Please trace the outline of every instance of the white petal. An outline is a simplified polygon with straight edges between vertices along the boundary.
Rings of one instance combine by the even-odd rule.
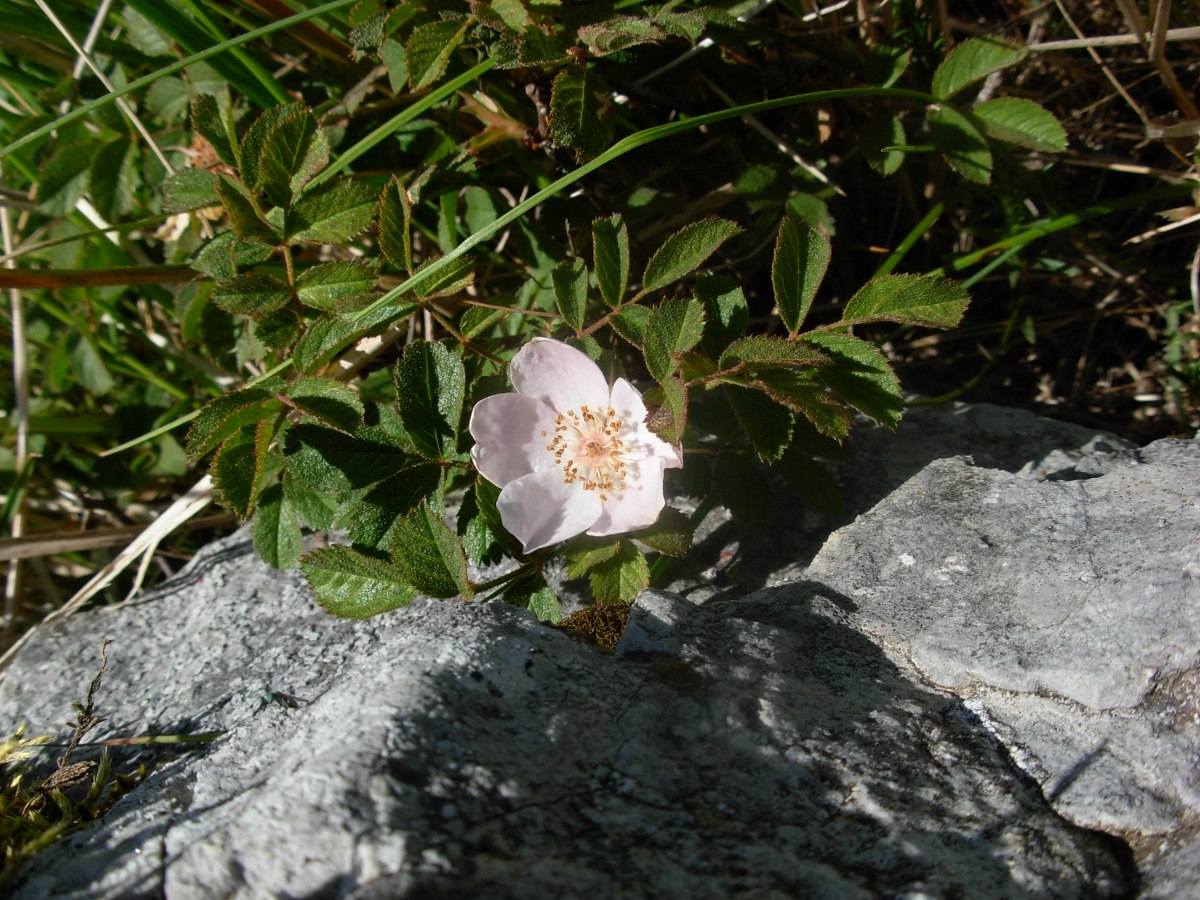
[[[473,462],[480,473],[491,482],[502,486],[519,477],[552,466],[554,460],[546,448],[554,432],[555,412],[543,402],[520,394],[509,393],[490,396],[479,401],[472,410],[468,428],[476,443],[471,452]]]
[[[609,388],[600,368],[582,352],[561,342],[544,338],[535,338],[515,355],[509,365],[509,375],[515,389],[522,394],[544,401],[561,413],[587,404],[592,410],[602,410],[609,400]]]
[[[520,540],[526,553],[563,541],[588,529],[601,513],[601,502],[594,491],[586,491],[577,483],[568,484],[564,482],[561,469],[550,469],[529,474],[508,483],[501,492],[497,501],[497,507],[505,528]]]
[[[644,426],[647,413],[641,394],[626,379],[618,378],[612,386],[610,405],[627,429],[631,428],[633,432],[633,444],[646,454],[663,460],[666,468],[682,468],[682,455],[678,448],[664,441]]]
[[[586,532],[593,536],[606,536],[639,530],[655,523],[665,504],[663,492],[664,460],[656,456],[630,462],[628,474],[625,481],[626,488],[621,494],[610,494],[599,516]]]

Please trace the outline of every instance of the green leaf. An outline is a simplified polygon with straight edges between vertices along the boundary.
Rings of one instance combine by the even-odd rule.
[[[598,218],[592,222],[593,253],[594,265],[598,286],[602,297],[609,306],[616,307],[624,297],[628,284],[630,268],[630,255],[628,231],[620,213],[604,218]]]
[[[364,406],[355,391],[343,383],[329,378],[311,377],[302,377],[288,385],[287,395],[295,407],[305,414],[345,433],[352,434],[363,424]]]
[[[293,363],[298,371],[304,373],[314,372],[327,365],[340,350],[388,324],[399,324],[417,307],[409,302],[382,307],[370,316],[352,321],[329,316],[318,319],[305,333],[298,343],[293,353]]]
[[[90,176],[90,193],[93,205],[103,218],[113,220],[135,209],[135,170],[136,146],[129,138],[120,138],[101,147],[93,159]],[[210,191],[210,205],[216,202]]]
[[[202,247],[189,262],[192,267],[210,276],[215,280],[225,280],[237,274],[239,268],[256,265],[269,259],[273,249],[260,243],[248,243],[240,240],[231,230],[218,235]]]
[[[738,519],[747,524],[764,525],[770,522],[773,507],[774,493],[757,466],[748,459],[738,454],[727,452],[718,456],[713,475],[714,497]]]
[[[391,544],[391,537],[399,519],[410,514],[420,502],[439,496],[443,485],[441,468],[435,464],[422,463],[408,466],[377,484],[355,501],[349,504],[344,515],[340,516],[340,523],[348,528],[349,537],[354,544],[387,551]]]
[[[339,177],[323,183],[306,191],[298,197],[287,219],[287,236],[290,241],[303,241],[321,243],[346,243],[370,226],[374,217],[377,198],[376,189],[368,184],[355,181],[348,177]]]
[[[380,250],[389,262],[411,274],[413,269],[411,226],[413,201],[408,191],[397,176],[392,176],[380,196],[378,210]]]
[[[213,148],[220,160],[228,166],[237,167],[239,163],[237,153],[238,144],[235,125],[232,113],[229,91],[223,90],[213,94],[205,93],[193,98],[191,106],[191,118],[192,128],[202,136]]]
[[[650,316],[650,311],[644,307],[633,305],[626,305],[610,318],[609,322],[615,332],[638,349],[642,348]]]
[[[969,294],[959,283],[943,276],[910,275],[879,275],[866,283],[851,299],[844,310],[841,324],[852,325],[873,322],[890,322],[936,328],[953,328],[959,324],[970,301]]]
[[[879,112],[873,118],[870,124],[862,136],[860,147],[864,158],[873,169],[883,175],[888,176],[894,174],[901,166],[905,157],[904,151],[889,148],[906,145],[907,140],[901,119],[897,115]]]
[[[464,548],[469,558],[480,566],[499,562],[502,557],[502,551],[486,522],[479,512],[475,488],[473,484],[464,494],[457,517],[457,533],[462,540]]]
[[[848,435],[853,422],[852,417],[842,404],[821,385],[815,382],[810,375],[790,369],[768,369],[757,372],[753,385],[773,400],[791,410],[804,416],[822,435],[840,442]]]
[[[72,211],[76,203],[87,192],[93,159],[98,149],[98,142],[89,139],[73,142],[60,148],[41,171],[37,192],[38,206],[46,212],[55,215],[64,215]]]
[[[1067,147],[1067,134],[1056,117],[1036,102],[1022,98],[996,98],[979,104],[971,110],[972,117],[981,124],[985,133],[994,139],[1036,151],[1051,153],[1062,153]]]
[[[72,369],[78,382],[91,394],[102,396],[111,392],[117,384],[109,371],[92,337],[87,334],[81,334],[75,342],[70,354]]]
[[[258,215],[254,206],[236,183],[227,176],[221,175],[217,178],[216,193],[229,216],[233,232],[239,239],[249,242],[276,245],[280,243],[280,238],[275,229],[262,220]]]
[[[824,518],[835,521],[842,519],[845,514],[844,498],[837,480],[827,467],[793,446],[789,449],[775,466],[790,487],[808,507]]]
[[[1028,52],[1024,49],[994,38],[986,37],[969,39],[953,49],[935,70],[932,83],[932,94],[940,100],[948,100],[963,89],[995,72],[1013,65],[1022,60]]]
[[[550,109],[550,135],[557,144],[575,151],[578,161],[584,161],[595,156],[608,147],[613,137],[614,119],[607,86],[597,73],[583,65],[564,67],[553,81]]]
[[[648,369],[652,377],[661,382],[674,373],[678,366],[677,355],[693,348],[703,335],[705,318],[703,305],[695,298],[669,298],[651,309],[646,328],[644,342],[644,354]]]
[[[677,281],[698,268],[727,240],[740,232],[741,228],[733,222],[718,218],[710,218],[687,225],[672,235],[662,244],[648,262],[642,280],[643,291],[657,290]]]
[[[275,391],[280,385],[279,381],[234,391],[212,400],[203,407],[191,426],[187,440],[187,454],[194,463],[204,457],[242,427],[268,420],[283,410],[282,402],[275,396]]]
[[[644,554],[628,541],[621,541],[616,555],[609,559],[599,563],[592,568],[589,579],[593,594],[598,603],[631,603],[640,591],[649,586],[650,573]]]
[[[288,428],[285,439],[285,451],[287,476],[301,479],[313,490],[325,493],[343,493],[356,488],[365,487],[397,474],[411,464],[412,458],[402,446],[354,437],[316,425],[299,424]]]
[[[274,434],[269,423],[263,422],[255,426],[242,429],[246,436],[241,441],[237,435],[226,441],[217,452],[212,462],[212,474],[214,486],[219,493],[221,501],[243,522],[250,516],[261,488],[267,451]]]
[[[379,48],[380,59],[388,71],[389,86],[394,93],[402,93],[409,80],[407,57],[403,45],[389,37],[383,41]]]
[[[588,275],[586,266],[581,258],[564,259],[554,267],[551,274],[557,307],[565,322],[575,330],[582,329],[586,313]]]
[[[751,446],[762,461],[770,463],[778,459],[783,453],[791,439],[793,422],[792,411],[777,403],[758,390],[726,385],[727,394],[738,420],[750,441]]]
[[[951,107],[943,105],[931,107],[927,113],[927,120],[934,145],[952,168],[965,178],[976,183],[987,184],[990,180],[993,161],[985,139],[964,115]]]
[[[469,598],[473,593],[468,582],[465,551],[457,536],[427,501],[422,501],[411,513],[398,521],[391,539],[391,553],[393,561],[403,577],[424,594],[437,598],[463,596]]]
[[[615,538],[601,538],[581,537],[571,542],[565,554],[566,576],[573,579],[585,576],[595,565],[615,557],[620,549],[620,541]]]
[[[292,476],[290,472],[285,471],[283,478],[283,495],[301,524],[317,530],[325,530],[331,527],[342,494],[337,493],[324,492],[316,490],[302,478]]]
[[[407,346],[394,371],[399,413],[405,429],[411,437],[417,452],[430,459],[445,459],[455,454],[465,386],[465,371],[460,358],[442,344],[419,340]]]
[[[216,192],[217,179],[213,174],[202,170],[188,168],[180,170],[168,177],[163,186],[163,208],[165,212],[176,213],[217,205],[220,201]]]
[[[822,231],[786,216],[780,226],[775,245],[771,274],[775,300],[782,320],[791,335],[795,335],[800,329],[810,309],[815,295],[825,275],[831,255],[831,246],[828,238]]]
[[[492,11],[498,16],[505,26],[516,32],[520,33],[534,23],[520,0],[493,0],[490,4]]]
[[[731,279],[721,275],[707,274],[699,277],[696,282],[696,294],[705,303],[706,317],[705,332],[701,346],[706,353],[715,358],[732,342],[744,334],[748,323],[748,305],[741,287]]]
[[[476,505],[480,516],[495,539],[510,556],[519,557],[523,555],[522,543],[513,536],[504,526],[496,504],[501,490],[500,487],[478,475],[474,484]]]
[[[753,335],[733,341],[721,355],[719,363],[723,370],[741,362],[753,370],[774,367],[784,367],[793,368],[818,366],[828,362],[828,358],[819,351],[801,342],[765,335]]]
[[[442,77],[448,65],[451,55],[464,38],[469,22],[464,23],[451,18],[422,25],[414,29],[405,47],[409,79],[414,91],[429,86]]]
[[[880,424],[893,428],[900,421],[904,406],[900,385],[886,358],[878,348],[860,339],[845,334],[821,333],[804,336],[806,340],[815,344],[836,358],[835,364],[821,370],[822,380],[843,400]]]
[[[689,517],[680,511],[670,506],[665,506],[655,524],[645,529],[635,532],[631,536],[651,549],[667,556],[678,558],[685,556],[691,549],[694,530]]]
[[[215,304],[230,313],[255,317],[283,308],[292,299],[292,290],[285,282],[273,276],[262,273],[246,273],[219,282],[215,285],[211,297]]]
[[[311,552],[301,559],[301,568],[319,604],[329,612],[342,618],[361,619],[408,605],[416,597],[416,590],[406,582],[398,569],[390,564],[343,546],[336,546]]]
[[[440,261],[441,256],[427,260],[418,269],[410,289],[416,296],[424,299],[455,295],[465,290],[474,280],[474,259],[467,253],[450,261],[449,265],[439,265],[437,269],[431,273],[426,272]]]
[[[284,206],[329,162],[329,142],[309,110],[302,109],[271,124],[262,140],[255,181],[249,184],[253,189],[264,191],[276,206]]]
[[[688,399],[687,390],[682,380],[676,376],[664,380],[655,391],[661,400],[660,406],[649,415],[646,423],[648,428],[668,443],[678,444],[682,441],[687,421]]]
[[[297,340],[303,326],[303,321],[293,307],[285,306],[284,308],[262,315],[251,322],[254,339],[259,342],[268,350],[277,350],[289,347]]]
[[[583,42],[592,56],[605,56],[640,44],[657,42],[665,38],[666,34],[647,19],[630,16],[621,16],[581,27],[577,31],[579,40]]]
[[[242,178],[247,185],[254,186],[260,183],[260,165],[262,161],[263,149],[270,131],[275,125],[305,109],[303,103],[293,102],[269,108],[259,116],[247,131],[242,141],[239,160]]]
[[[288,569],[298,561],[303,550],[303,537],[295,510],[279,484],[274,484],[263,491],[258,502],[252,525],[252,534],[255,551],[270,566],[277,569]]]
[[[299,275],[296,281],[296,291],[301,303],[313,308],[325,310],[336,310],[348,300],[369,292],[375,287],[376,273],[373,267],[345,261],[336,261],[322,264],[306,270]]]
[[[539,621],[555,623],[562,619],[562,610],[558,599],[542,575],[535,574],[516,579],[505,588],[502,594],[502,599],[509,604],[533,612]]]

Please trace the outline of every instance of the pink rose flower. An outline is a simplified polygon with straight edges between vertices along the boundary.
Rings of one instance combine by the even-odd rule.
[[[502,488],[497,504],[504,526],[522,542],[525,554],[585,532],[593,536],[609,536],[652,526],[665,505],[663,490],[664,469],[682,467],[681,451],[650,432],[645,426],[646,410],[639,391],[621,377],[610,388],[598,366],[582,352],[552,339],[535,338],[515,354],[508,369],[515,392],[483,398],[472,409],[469,430],[476,443],[470,454],[481,475]]]

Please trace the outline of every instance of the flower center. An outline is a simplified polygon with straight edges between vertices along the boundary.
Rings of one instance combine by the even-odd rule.
[[[555,464],[561,466],[565,483],[580,483],[584,490],[599,492],[601,501],[607,501],[610,492],[623,493],[628,472],[627,455],[629,448],[620,436],[624,423],[616,417],[615,409],[609,408],[602,414],[593,411],[586,405],[581,405],[578,411],[570,409],[556,416],[553,437],[545,448],[553,457]],[[548,431],[542,431],[543,438],[549,436]]]

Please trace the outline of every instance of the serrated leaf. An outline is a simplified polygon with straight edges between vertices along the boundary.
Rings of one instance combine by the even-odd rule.
[[[593,257],[598,287],[605,302],[612,307],[617,306],[623,298],[627,289],[630,269],[630,255],[628,229],[619,213],[606,218],[598,218],[592,222]]]
[[[272,251],[270,247],[260,243],[249,243],[241,240],[230,230],[218,235],[202,247],[189,261],[189,265],[218,281],[227,279],[237,274],[239,268],[252,266],[265,261],[271,257]]]
[[[275,229],[260,218],[251,202],[235,182],[227,176],[221,175],[217,178],[216,193],[230,218],[231,228],[236,236],[243,241],[275,245],[280,244],[280,238]]]
[[[134,164],[137,146],[128,138],[121,138],[103,145],[92,160],[89,190],[93,205],[103,218],[113,220],[132,210],[135,205],[134,191],[136,174]],[[211,198],[210,203],[215,203],[215,198]]]
[[[781,319],[791,335],[795,335],[800,329],[810,309],[815,295],[825,275],[831,255],[831,244],[824,232],[789,217],[785,217],[777,234],[771,273],[774,295]]]
[[[695,298],[668,298],[651,309],[645,332],[643,350],[649,373],[658,381],[664,381],[678,368],[677,355],[691,349],[698,343],[703,334],[705,318],[703,305]]]
[[[380,196],[378,210],[380,249],[389,262],[411,274],[413,270],[411,227],[413,201],[408,191],[397,176],[392,176]]]
[[[803,416],[824,436],[840,442],[847,436],[853,423],[851,415],[842,404],[808,374],[789,369],[766,369],[756,373],[753,385],[777,403]]]
[[[279,413],[283,407],[274,392],[280,385],[277,381],[266,384],[234,391],[212,400],[203,407],[189,430],[187,441],[187,451],[189,459],[195,462],[205,456],[243,426],[265,421]]]
[[[650,578],[649,569],[644,554],[628,541],[620,541],[618,553],[611,558],[599,563],[592,568],[589,579],[593,594],[598,603],[631,603],[640,591],[648,587]]]
[[[285,453],[288,476],[303,479],[311,489],[326,493],[337,493],[368,486],[394,475],[411,465],[413,459],[402,446],[354,437],[321,426],[300,424],[288,428],[285,439]]]
[[[900,421],[904,404],[899,382],[886,358],[879,349],[863,340],[844,334],[820,333],[805,336],[805,340],[815,344],[836,358],[835,364],[820,370],[821,378],[841,399],[880,424],[893,428]]]
[[[533,612],[539,621],[555,623],[562,619],[562,609],[557,597],[542,575],[535,574],[514,580],[502,593],[502,599],[512,605]]]
[[[583,327],[586,309],[588,275],[586,266],[581,258],[564,259],[554,267],[551,274],[556,304],[565,322],[572,328],[578,330]]]
[[[687,421],[688,399],[687,390],[682,380],[676,376],[663,381],[656,390],[656,396],[662,403],[649,415],[646,424],[650,430],[669,443],[678,444],[682,441]]]
[[[753,370],[774,367],[785,367],[794,368],[818,366],[828,362],[828,358],[818,350],[801,342],[765,335],[753,335],[733,341],[721,355],[719,365],[723,370],[741,362]]]
[[[327,378],[311,377],[302,377],[288,385],[287,394],[293,405],[303,413],[343,432],[351,434],[363,424],[364,407],[357,394],[344,383]]]
[[[969,293],[957,282],[943,276],[897,275],[883,275],[871,279],[849,301],[843,313],[842,323],[848,325],[876,322],[889,322],[937,328],[953,328],[959,324],[970,301]]]
[[[106,395],[112,391],[116,383],[98,350],[93,338],[87,334],[81,334],[73,345],[70,355],[72,369],[77,380],[88,392],[98,396]]]
[[[300,112],[305,108],[302,103],[292,102],[273,107],[263,112],[248,129],[241,143],[241,149],[239,158],[241,174],[245,184],[252,186],[260,183],[259,173],[264,145],[271,130],[276,124]]]
[[[673,234],[661,245],[648,262],[642,280],[643,291],[658,290],[679,280],[697,269],[728,239],[741,232],[741,228],[731,221],[718,218],[708,218],[688,225]]]
[[[379,47],[379,57],[387,70],[389,82],[389,86],[393,92],[398,93],[403,91],[409,80],[407,57],[403,45],[390,38],[386,38]]]
[[[862,137],[860,146],[864,157],[870,166],[882,175],[888,176],[897,172],[904,160],[905,154],[903,150],[888,149],[906,144],[907,140],[901,119],[897,115],[880,112],[875,115]]]
[[[467,578],[466,557],[461,543],[455,534],[427,501],[422,501],[412,512],[398,521],[391,537],[391,553],[393,561],[405,579],[426,595],[437,598],[463,596],[468,598],[473,595]]]
[[[691,549],[694,529],[688,516],[674,507],[666,506],[653,526],[633,533],[631,537],[652,549],[666,556],[677,558],[685,556]]]
[[[163,208],[165,212],[178,213],[216,205],[220,201],[216,193],[216,177],[211,173],[196,169],[182,169],[169,176],[163,186]]]
[[[295,510],[279,484],[274,484],[264,490],[259,498],[252,525],[252,534],[254,547],[259,556],[270,566],[277,569],[287,569],[294,565],[299,559],[303,549],[303,537]]]
[[[985,139],[963,114],[948,106],[932,106],[927,113],[927,122],[934,145],[952,168],[965,178],[976,183],[987,184],[990,180],[993,161]]]
[[[539,28],[529,28],[522,33],[518,41],[517,51],[519,64],[523,66],[544,66],[555,65],[565,62],[571,58],[569,50],[570,46],[562,37],[543,33]]]
[[[443,485],[441,468],[430,462],[407,466],[386,479],[379,482],[346,507],[343,515],[339,516],[339,524],[347,528],[350,539],[357,546],[366,546],[385,551],[389,548],[393,531],[399,519],[409,514],[421,501],[439,496]]]
[[[249,434],[242,439],[237,436],[231,438],[222,445],[214,457],[212,465],[213,482],[222,502],[241,520],[245,521],[254,509],[255,502],[262,486],[265,458],[274,433],[268,422],[260,422],[257,426],[241,429]]]
[[[344,176],[333,179],[306,191],[297,198],[287,218],[287,236],[290,241],[325,243],[346,243],[370,226],[374,217],[377,198],[376,188]]]
[[[486,522],[479,512],[474,484],[464,493],[457,516],[456,529],[469,559],[481,566],[498,563],[502,557],[501,549]]]
[[[1022,60],[1028,52],[1024,49],[994,38],[985,37],[969,39],[953,49],[935,70],[932,83],[932,94],[940,100],[948,100],[963,89],[995,72],[1013,65]]]
[[[332,525],[342,494],[316,490],[301,477],[294,477],[285,470],[282,483],[284,496],[294,511],[299,523],[316,530],[326,530]]]
[[[492,11],[506,27],[516,32],[520,33],[534,23],[521,0],[491,0],[490,6]]]
[[[620,548],[620,542],[617,538],[609,539],[588,538],[584,537],[572,542],[565,555],[566,574],[568,578],[582,578],[597,564],[613,558],[617,555]]]
[[[474,487],[476,504],[480,516],[495,539],[509,556],[518,557],[523,555],[522,542],[516,539],[504,526],[497,507],[497,502],[501,488],[480,476],[475,479]]]
[[[292,289],[283,281],[273,276],[258,272],[239,275],[216,283],[211,296],[214,303],[221,308],[233,314],[257,317],[284,307],[292,299]]]
[[[598,74],[584,66],[566,66],[557,75],[552,86],[550,110],[550,135],[556,143],[574,151],[579,161],[590,159],[608,147],[612,140],[614,124],[607,86]]]
[[[293,363],[300,373],[312,373],[327,365],[340,350],[388,324],[397,324],[405,319],[416,307],[411,303],[400,303],[383,307],[366,317],[349,320],[328,316],[320,318],[310,326],[298,343],[293,353]]]
[[[699,277],[696,282],[696,295],[705,304],[706,316],[705,333],[700,346],[711,357],[718,357],[729,344],[744,334],[748,323],[748,305],[741,287],[731,279],[720,275],[709,274]]]
[[[441,257],[428,260],[418,268],[410,289],[416,296],[424,299],[455,295],[465,290],[474,280],[474,259],[467,253],[452,260],[447,264],[441,265]]]
[[[635,347],[641,349],[643,345],[650,315],[650,311],[644,307],[633,305],[627,305],[609,319],[609,323],[615,332]]]
[[[736,416],[757,455],[765,462],[773,462],[781,456],[791,439],[793,417],[791,411],[770,399],[764,392],[727,384],[726,391]]]
[[[227,165],[235,167],[239,165],[237,152],[238,144],[228,90],[223,90],[213,94],[205,93],[193,98],[191,105],[191,122],[193,130],[200,134],[210,144],[220,160]]]
[[[319,604],[330,613],[344,618],[361,619],[405,606],[416,598],[416,589],[409,585],[395,566],[343,546],[336,546],[311,552],[301,559],[301,568]]]
[[[621,16],[581,27],[577,31],[578,37],[587,47],[588,51],[595,56],[603,56],[646,43],[655,43],[665,38],[666,34],[650,20],[632,16]]]
[[[336,261],[322,264],[306,270],[299,275],[296,281],[296,291],[301,303],[313,308],[324,310],[335,310],[348,299],[370,292],[374,287],[377,276],[373,267],[345,261]]]
[[[449,19],[424,24],[414,29],[405,47],[410,82],[414,91],[429,86],[441,78],[447,67],[451,54],[462,41],[469,23]]]
[[[430,459],[443,459],[455,453],[465,387],[465,370],[458,356],[441,344],[420,340],[407,346],[394,371],[400,417],[418,452]]]
[[[302,109],[271,124],[262,140],[255,181],[250,183],[251,188],[264,191],[276,206],[286,206],[291,200],[329,161],[329,144],[326,136],[309,110]]]
[[[705,13],[697,11],[675,12],[666,10],[668,5],[664,5],[655,14],[654,21],[671,34],[693,41],[697,41],[701,38],[708,23]]]
[[[1062,153],[1067,147],[1067,134],[1056,117],[1036,102],[1022,98],[1007,97],[988,100],[971,109],[971,116],[982,125],[984,131],[990,138],[1041,152]]]
[[[295,310],[288,305],[280,309],[270,312],[251,321],[253,338],[268,350],[277,350],[289,347],[297,340],[303,326],[303,321]]]
[[[80,140],[60,148],[43,168],[38,181],[37,198],[39,207],[46,212],[55,215],[64,215],[70,212],[87,190],[91,171],[92,161],[98,149],[98,143],[92,140]]]

